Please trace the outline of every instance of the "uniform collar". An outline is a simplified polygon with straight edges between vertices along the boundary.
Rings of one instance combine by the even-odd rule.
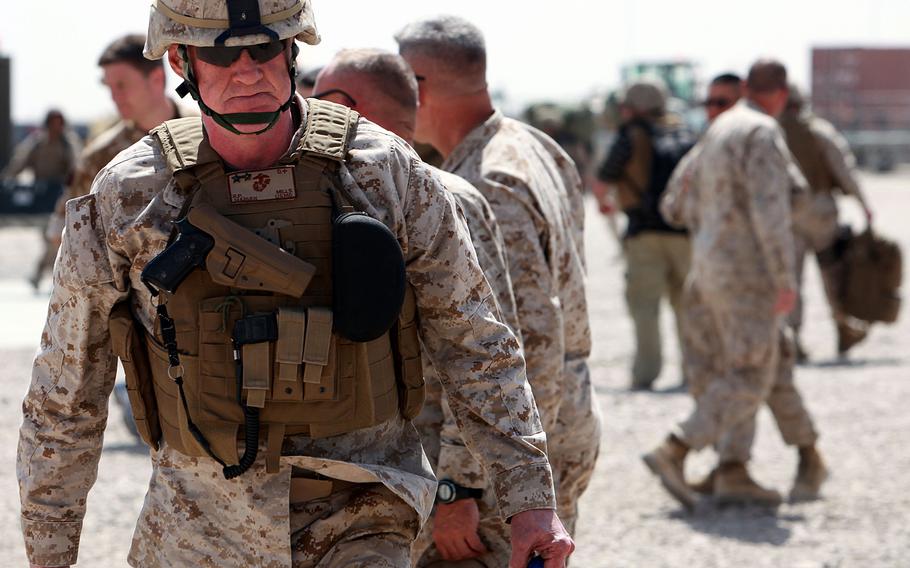
[[[496,109],[490,117],[471,131],[455,148],[450,155],[444,162],[441,169],[451,172],[457,170],[467,158],[468,158],[479,148],[486,146],[488,142],[498,131],[502,123],[504,116],[500,110]]]
[[[287,149],[282,157],[275,164],[288,161],[296,150],[305,131],[307,114],[307,106],[305,101],[299,95],[295,95],[295,107],[291,109],[295,115],[299,116],[299,124],[297,129],[294,133]],[[185,202],[187,197],[185,193],[178,185],[172,177],[162,195],[163,200],[168,204],[177,208],[181,208]],[[208,144],[207,136],[203,143],[210,152],[214,152]]]

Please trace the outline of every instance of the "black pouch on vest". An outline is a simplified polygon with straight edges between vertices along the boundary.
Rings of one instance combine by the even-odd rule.
[[[397,321],[404,300],[406,280],[404,260],[401,248],[394,234],[381,222],[362,212],[349,212],[336,217],[333,226],[333,311],[335,332],[346,339],[357,342],[367,342],[378,338],[390,330]]]

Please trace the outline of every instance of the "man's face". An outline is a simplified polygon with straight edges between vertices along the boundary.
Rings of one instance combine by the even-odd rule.
[[[47,123],[47,132],[52,138],[56,138],[62,135],[64,131],[65,125],[63,117],[56,115],[50,117]]]
[[[260,63],[253,59],[247,50],[243,50],[237,60],[225,67],[205,62],[197,56],[195,47],[189,47],[189,58],[192,63],[199,91],[203,101],[216,113],[223,114],[254,112],[274,112],[290,98],[292,86],[288,71],[290,46],[290,42],[285,42],[285,49],[270,60]],[[246,130],[252,132],[262,127],[258,125],[243,125],[236,127],[242,131]]]
[[[146,112],[152,106],[157,94],[159,98],[164,87],[163,70],[157,70],[147,75],[129,63],[123,62],[116,62],[102,66],[103,77],[102,83],[108,87],[119,114],[125,120],[136,120]]]
[[[713,122],[719,115],[728,110],[740,99],[742,95],[740,86],[726,83],[716,83],[709,86],[708,96],[705,102],[705,106],[706,112],[709,122]]]
[[[427,95],[426,90],[432,87],[427,84],[439,78],[434,76],[434,65],[429,58],[413,53],[403,51],[399,53],[413,69],[418,80],[419,97],[420,103],[417,109],[413,137],[416,142],[425,143],[432,143],[433,138],[432,127],[434,123],[431,105],[427,103]]]

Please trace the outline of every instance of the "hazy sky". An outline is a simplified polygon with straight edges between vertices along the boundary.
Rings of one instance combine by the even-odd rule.
[[[771,0],[749,3],[738,0],[688,0],[684,2],[656,0],[613,1],[558,0],[554,2],[506,0],[314,0],[317,22],[324,41],[319,47],[303,47],[300,62],[307,66],[323,63],[343,47],[380,47],[395,49],[392,34],[411,19],[448,12],[466,17],[481,27],[487,37],[490,84],[516,100],[570,99],[618,84],[620,65],[639,59],[691,59],[699,64],[702,79],[725,70],[743,71],[757,55],[774,55],[786,61],[796,82],[808,84],[811,46],[850,45],[910,45],[910,3],[906,0]],[[0,52],[13,58],[13,114],[15,122],[36,121],[50,106],[58,106],[73,120],[91,120],[114,112],[106,91],[100,84],[96,60],[104,46],[120,34],[145,31],[150,0],[46,0],[42,2],[4,0],[5,12],[0,21]]]

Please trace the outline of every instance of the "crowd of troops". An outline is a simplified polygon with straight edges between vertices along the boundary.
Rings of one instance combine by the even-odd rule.
[[[709,125],[697,143],[680,121],[666,113],[666,94],[659,83],[643,81],[627,88],[622,105],[624,121],[600,169],[594,187],[604,213],[620,207],[630,220],[623,244],[627,266],[627,302],[637,338],[631,381],[632,390],[650,390],[661,371],[661,342],[658,323],[660,303],[665,296],[674,310],[683,360],[682,381],[696,402],[694,411],[643,459],[673,497],[688,509],[695,508],[698,493],[711,495],[720,503],[756,503],[774,506],[782,501],[781,494],[754,481],[746,468],[754,442],[757,410],[767,403],[786,444],[799,449],[798,469],[789,495],[792,500],[816,499],[829,472],[816,446],[818,434],[794,382],[794,364],[807,356],[801,342],[803,265],[808,251],[816,254],[838,334],[838,352],[842,355],[866,336],[867,325],[843,312],[838,299],[844,265],[833,250],[838,232],[836,192],[857,197],[870,223],[872,215],[855,179],[855,161],[843,137],[827,122],[809,112],[798,89],[787,82],[786,67],[774,60],[760,60],[751,67],[745,80],[730,72],[713,78],[705,103]],[[684,475],[686,455],[711,445],[717,452],[719,462],[704,480],[688,481]]]
[[[309,0],[208,2],[160,0],[151,12],[148,36],[126,36],[109,45],[98,62],[121,119],[70,160],[67,187],[47,235],[59,246],[47,322],[23,410],[18,459],[25,547],[33,567],[75,564],[87,493],[93,485],[118,358],[127,370],[128,405],[151,452],[153,475],[128,556],[131,566],[322,566],[519,567],[538,554],[549,568],[563,565],[572,550],[580,497],[588,486],[599,453],[601,425],[587,361],[592,348],[585,284],[583,180],[575,163],[552,137],[495,109],[487,87],[485,39],[475,25],[452,16],[415,21],[395,34],[399,53],[370,49],[342,50],[322,69],[295,77],[296,42],[319,43]],[[617,201],[629,221],[623,245],[628,265],[627,301],[637,330],[631,387],[649,390],[662,369],[658,317],[661,297],[671,298],[683,349],[685,380],[697,404],[693,414],[643,459],[674,497],[691,509],[699,492],[727,501],[778,504],[781,495],[754,482],[747,471],[758,408],[767,402],[787,443],[799,448],[799,467],[791,498],[815,498],[828,472],[815,446],[817,433],[792,380],[798,347],[801,258],[813,251],[822,266],[836,226],[833,186],[862,199],[844,143],[828,124],[806,113],[781,64],[760,60],[744,81],[727,74],[712,82],[706,104],[712,123],[699,141],[667,113],[661,86],[645,82],[628,87],[623,100],[624,123],[598,172],[595,193],[606,211]],[[151,286],[143,270],[175,244],[174,222],[212,208],[284,249],[318,268],[301,309],[279,294],[248,293],[237,279],[215,306],[201,291],[190,301],[180,290]],[[324,305],[337,276],[326,276],[326,226],[339,227],[328,211],[361,212],[381,222],[400,245],[408,291],[397,324],[377,338],[355,342],[333,327]],[[237,327],[257,305],[275,306],[273,329],[258,340],[238,340]],[[683,476],[686,454],[712,445],[719,464],[704,481],[690,482]],[[343,409],[345,380],[376,390],[394,361],[391,392]],[[278,400],[336,415],[337,424],[273,418]],[[201,109],[186,109],[165,94],[163,55]],[[414,387],[406,332],[417,325],[423,377]],[[237,172],[280,177],[290,167],[290,187],[246,186]],[[244,409],[241,418],[206,423],[205,401]],[[181,290],[218,290],[209,261]],[[864,333],[834,308],[844,351]],[[236,392],[212,379],[236,368]],[[435,159],[421,160],[410,145],[435,149]],[[248,433],[261,411],[265,432]],[[801,207],[811,209],[806,227],[796,221]]]

